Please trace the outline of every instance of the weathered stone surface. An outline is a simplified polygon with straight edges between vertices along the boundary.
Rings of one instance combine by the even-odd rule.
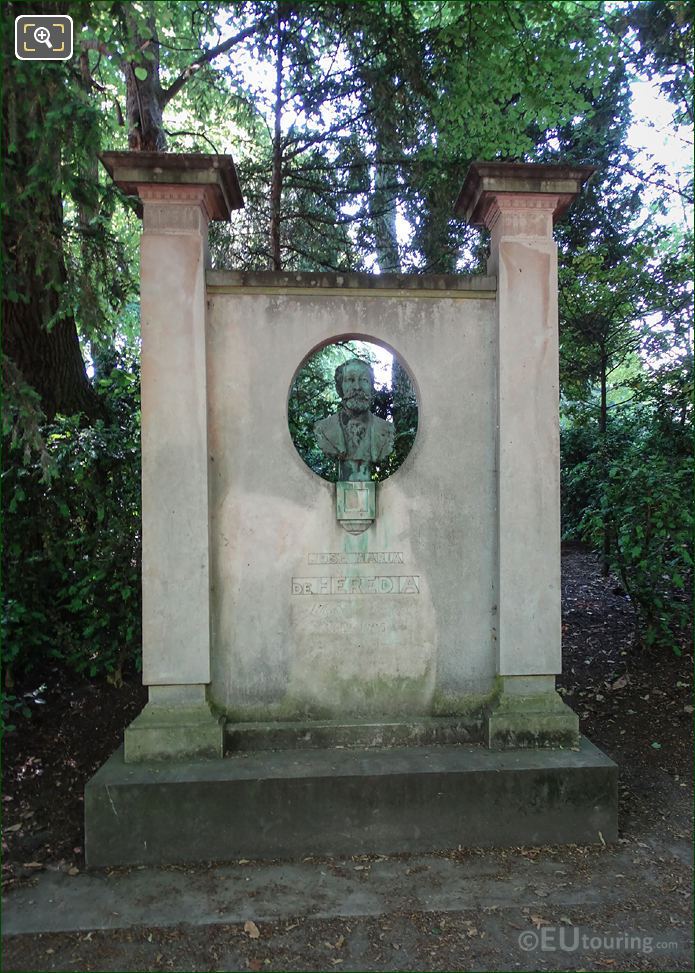
[[[558,747],[570,748],[578,746],[580,738],[578,716],[553,689],[546,692],[531,692],[527,694],[501,692],[488,713],[486,739],[489,747],[503,749]]]
[[[522,675],[557,673],[561,670],[559,434],[558,410],[559,390],[556,247],[551,237],[525,240],[504,237],[499,240],[493,227],[493,253],[499,262],[499,277],[497,338],[498,352],[497,396],[499,432],[497,450],[498,543],[497,575],[498,619],[497,645],[499,674]],[[533,208],[514,212],[529,213],[532,221],[539,210]]]
[[[513,162],[484,162],[479,161],[471,163],[455,207],[455,214],[473,225],[489,225],[489,209],[506,193],[523,193],[538,197],[542,195],[555,197],[552,209],[552,217],[557,218],[563,215],[579,192],[587,179],[596,171],[595,167],[566,165]]]
[[[98,156],[114,181],[124,192],[133,195],[141,195],[141,188],[146,185],[163,187],[172,186],[181,189],[186,186],[202,188],[208,219],[228,220],[232,210],[242,208],[244,204],[232,157],[228,155],[190,153],[146,152],[107,152]]]
[[[210,757],[221,757],[223,753],[224,717],[213,713],[208,705],[165,707],[148,704],[136,719],[126,728],[124,736],[124,759],[126,763],[157,760],[188,759]]]
[[[124,758],[127,763],[146,760],[183,759],[206,757],[221,757],[223,752],[223,731],[224,721],[220,714],[214,712],[207,700],[206,686],[202,684],[192,685],[149,685],[149,702],[139,716],[126,728],[124,738]]]
[[[146,212],[152,207],[161,217],[157,228],[144,231],[141,242],[142,424],[143,609],[143,679],[146,684],[204,684],[210,682],[209,601],[208,483],[205,334],[205,239],[200,228],[181,229],[177,217],[179,204],[147,199]],[[166,232],[165,223],[172,222],[178,232]]]
[[[495,308],[486,291],[444,291],[430,298],[425,279],[396,298],[388,288],[357,296],[349,286],[319,285],[310,297],[301,286],[250,287],[238,274],[239,288],[209,289],[208,356],[212,586],[212,699],[235,720],[389,718],[432,714],[435,700],[488,693],[494,688],[495,570]],[[376,522],[360,535],[347,534],[336,520],[335,488],[308,469],[295,450],[286,422],[286,404],[296,369],[318,347],[337,338],[358,336],[397,351],[415,382],[420,412],[417,436],[410,454],[394,475],[378,484]]]
[[[118,751],[90,782],[86,791],[86,856],[89,867],[201,860],[411,852],[467,846],[528,845],[569,842],[588,843],[611,842],[617,838],[617,767],[585,740],[580,750],[495,752],[482,748],[455,746],[400,748],[389,750],[339,750],[267,753],[207,761],[125,765]]]
[[[496,290],[496,278],[484,275],[400,274],[339,273],[322,271],[298,272],[220,270],[208,270],[206,277],[209,293],[245,293],[247,289],[256,294],[264,292],[279,293],[290,289],[295,293],[319,293],[336,290],[346,291],[357,296],[369,295],[376,291],[385,296],[399,296],[404,292],[417,291],[420,296],[440,298],[447,295],[458,298],[468,297],[494,299]]]
[[[159,153],[110,153],[101,158],[118,184],[127,191],[138,193],[144,210],[141,250],[142,413],[143,621],[143,682],[153,687],[150,704],[126,732],[125,752],[128,760],[196,755],[221,755],[223,730],[205,701],[205,687],[210,681],[210,607],[205,282],[208,219],[228,218],[230,209],[242,204],[231,157],[193,155],[175,158]],[[167,703],[161,698],[167,687],[176,687],[180,697]]]
[[[346,530],[353,534],[358,534],[369,527],[373,522],[376,516],[376,483],[372,481],[355,481],[351,482],[340,481],[336,483],[336,518]]]
[[[242,751],[322,749],[332,747],[387,747],[441,744],[461,744],[481,743],[484,739],[484,706],[461,717],[425,717],[407,722],[367,721],[342,722],[317,720],[306,722],[256,722],[240,723],[228,722],[225,728],[225,752],[231,754]]]

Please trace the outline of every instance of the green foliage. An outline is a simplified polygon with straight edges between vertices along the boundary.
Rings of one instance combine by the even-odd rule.
[[[679,635],[687,630],[690,619],[690,601],[685,588],[692,589],[692,546],[693,519],[691,506],[682,501],[693,494],[693,464],[690,458],[675,458],[658,452],[658,443],[648,438],[646,442],[634,444],[626,451],[620,462],[613,461],[608,470],[608,480],[602,491],[601,521],[608,517],[614,533],[615,545],[613,559],[625,587],[638,608],[645,643],[669,646],[679,653]],[[591,530],[591,511],[585,511],[585,521]]]
[[[688,628],[693,577],[692,542],[694,521],[690,499],[693,494],[693,465],[687,428],[675,422],[665,426],[663,416],[648,408],[616,409],[604,438],[596,434],[595,406],[574,408],[571,422],[565,422],[561,431],[563,536],[579,538],[600,547],[607,529],[610,539],[609,566],[619,577],[637,610],[643,644],[668,646],[678,653],[680,637]]]
[[[124,670],[138,664],[140,621],[139,375],[132,361],[124,361],[99,383],[108,408],[108,418],[86,426],[76,417],[60,417],[43,430],[48,464],[36,459],[27,461],[20,444],[5,437],[5,466],[2,478],[2,508],[5,531],[2,569],[7,596],[2,621],[4,686],[9,690],[30,673],[36,680],[55,666],[91,677],[106,676],[118,684]]]
[[[616,5],[612,14],[616,30],[626,34],[627,47],[626,58],[643,75],[657,82],[662,93],[671,101],[675,108],[675,123],[692,125],[694,119],[693,110],[693,24],[695,16],[693,0],[650,0],[646,2],[629,2]]]

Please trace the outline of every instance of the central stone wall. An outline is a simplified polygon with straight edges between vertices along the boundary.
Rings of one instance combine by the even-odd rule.
[[[495,672],[496,596],[495,432],[496,428],[495,279],[484,277],[367,277],[355,275],[298,275],[207,272],[207,361],[211,568],[211,700],[235,720],[463,715],[493,690]],[[419,408],[418,434],[411,452],[395,474],[377,485],[377,521],[361,535],[349,535],[336,520],[335,485],[320,478],[303,463],[290,437],[286,403],[295,372],[309,353],[337,338],[358,338],[381,344],[398,355],[414,380]]]

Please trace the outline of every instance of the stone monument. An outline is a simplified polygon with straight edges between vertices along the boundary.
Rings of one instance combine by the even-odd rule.
[[[592,171],[588,168],[514,163],[473,163],[455,208],[459,217],[490,230],[490,259],[483,276],[249,273],[208,268],[207,225],[243,204],[231,157],[110,152],[101,159],[118,186],[138,197],[143,213],[141,259],[143,490],[143,675],[150,701],[126,731],[124,745],[91,780],[86,791],[86,854],[90,866],[219,858],[410,851],[466,845],[609,841],[616,837],[617,767],[579,734],[578,720],[554,689],[561,666],[557,297],[557,261],[552,229]],[[317,445],[339,463],[338,484],[314,474],[295,449],[288,426],[288,393],[303,362],[326,345],[355,339],[373,342],[392,354],[411,378],[418,402],[418,431],[411,451],[396,472],[376,483],[373,470],[393,449],[393,428],[369,409],[374,379],[362,362],[346,361],[338,371],[339,410],[314,425]]]

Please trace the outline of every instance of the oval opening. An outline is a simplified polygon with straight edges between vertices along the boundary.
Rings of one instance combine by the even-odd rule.
[[[288,400],[288,421],[291,438],[301,458],[314,473],[331,482],[339,480],[383,480],[395,473],[405,460],[414,442],[418,425],[418,405],[414,384],[403,361],[393,350],[367,340],[348,338],[329,342],[307,356],[295,373]]]

